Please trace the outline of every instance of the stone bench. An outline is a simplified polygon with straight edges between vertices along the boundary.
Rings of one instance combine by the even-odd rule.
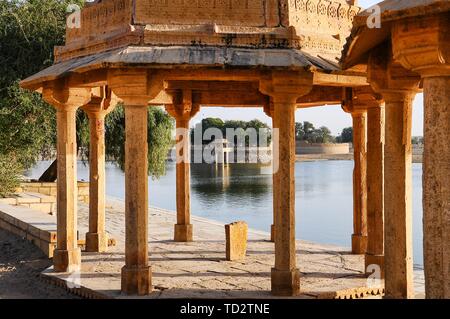
[[[21,206],[16,206],[0,203],[0,228],[12,233],[29,241],[42,250],[49,258],[53,258],[53,252],[56,247],[57,237],[57,231],[56,216],[52,216],[30,208]],[[78,240],[78,245],[82,250],[85,246],[85,240]],[[112,238],[107,241],[109,246],[116,246],[116,241]]]

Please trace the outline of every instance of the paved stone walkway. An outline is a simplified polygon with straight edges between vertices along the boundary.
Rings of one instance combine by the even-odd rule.
[[[274,263],[274,244],[268,241],[269,234],[250,230],[249,235],[248,256],[243,262],[229,262],[225,260],[225,232],[222,224],[199,218],[193,218],[195,237],[194,243],[176,243],[172,241],[175,213],[153,208],[150,211],[149,245],[153,276],[154,293],[147,298],[270,298],[270,271]],[[347,249],[334,246],[321,245],[300,241],[298,245],[297,258],[301,273],[301,295],[297,298],[341,298],[372,297],[380,292],[379,288],[367,289],[367,280],[363,275],[364,260],[362,256],[351,255]],[[64,286],[68,284],[72,291],[86,297],[105,298],[125,298],[120,293],[120,270],[124,263],[124,202],[109,200],[107,211],[107,230],[117,241],[117,246],[111,249],[109,253],[99,254],[83,253],[81,279],[78,275],[60,274],[53,274],[50,269],[43,275]],[[88,219],[88,206],[81,205],[79,215],[80,235],[87,231]],[[81,288],[74,284],[80,284]]]

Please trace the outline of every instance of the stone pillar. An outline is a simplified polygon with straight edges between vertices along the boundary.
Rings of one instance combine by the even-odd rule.
[[[431,299],[440,298],[450,299],[450,146],[449,142],[450,132],[450,75],[442,76],[424,77],[424,92],[425,114],[423,183],[424,235],[424,253],[426,292],[426,296]]]
[[[191,223],[190,200],[190,155],[191,149],[189,125],[190,119],[196,115],[200,108],[198,105],[192,106],[192,90],[176,90],[169,92],[173,98],[174,104],[166,106],[167,112],[175,118],[177,131],[176,142],[176,187],[177,209],[177,223],[174,227],[174,242],[193,242],[193,226]]]
[[[57,128],[57,159],[58,163],[57,174],[57,246],[54,252],[53,262],[55,272],[71,272],[79,270],[81,262],[81,251],[78,247],[77,234],[77,154],[76,131],[76,113],[78,108],[87,103],[90,99],[90,89],[77,89],[50,87],[45,87],[43,91],[43,96],[45,100],[56,108]]]
[[[277,185],[277,169],[274,165],[273,170],[273,175],[272,173],[273,180],[273,184],[272,188],[273,194],[273,223],[271,226],[270,233],[271,235],[270,240],[271,242],[275,242],[275,222],[277,214],[277,203],[279,202],[278,198],[278,194],[277,194],[275,185]],[[279,123],[275,123],[274,112],[274,108],[273,101],[271,101],[264,106],[264,110],[265,114],[271,118],[272,118],[272,127],[279,127]],[[274,142],[273,144],[273,148],[272,153],[278,152],[278,147],[276,150],[275,148],[276,146]],[[277,136],[273,136],[272,140],[278,138],[278,135]],[[276,132],[271,133],[273,134],[277,134]]]
[[[108,239],[105,227],[106,180],[105,177],[105,116],[115,107],[110,105],[111,101],[111,97],[96,97],[91,99],[91,102],[82,108],[89,117],[90,137],[89,166],[90,169],[89,190],[89,231],[86,235],[86,252],[105,252],[108,248]]]
[[[366,136],[367,130],[367,111],[356,111],[352,113],[353,125],[353,136],[354,158],[353,187],[354,223],[354,233],[352,236],[352,254],[365,254],[367,247],[367,187],[366,178],[367,164],[366,160],[367,152],[367,140]]]
[[[176,118],[177,138],[177,145],[176,149],[177,155],[176,173],[177,219],[177,223],[174,230],[174,240],[177,242],[193,242],[193,226],[191,223],[190,200],[190,148],[189,119],[179,117]]]
[[[89,202],[89,231],[86,235],[86,252],[105,252],[108,248],[105,227],[105,198],[106,194],[105,167],[105,148],[104,123],[105,115],[101,113],[88,112],[90,128],[90,148],[89,159],[90,169]]]
[[[151,292],[151,270],[148,259],[148,147],[147,138],[148,106],[146,102],[130,104],[125,101],[126,130],[125,151],[125,185],[126,189],[125,198],[126,204],[125,208],[126,220],[125,261],[125,265],[122,270],[122,292],[131,295],[145,295]]]
[[[381,95],[385,101],[385,157],[384,209],[385,231],[385,298],[414,298],[412,246],[412,139],[411,133],[412,119],[412,102],[419,87],[420,77],[404,68],[393,60],[390,52],[373,52],[369,58],[368,69],[368,80],[374,90]]]
[[[279,135],[279,155],[278,153],[279,166],[274,178],[274,199],[276,207],[277,215],[275,219],[275,267],[272,271],[272,292],[277,295],[297,295],[299,291],[300,274],[296,266],[295,221],[295,123],[296,97],[289,99],[274,99],[274,123]]]
[[[394,58],[407,69],[420,74],[423,80],[424,102],[424,153],[423,176],[423,223],[424,245],[424,258],[426,297],[431,299],[450,298],[450,163],[450,149],[448,141],[450,134],[450,43],[449,39],[450,31],[450,23],[447,10],[442,13],[401,20],[395,23],[392,28],[392,44]]]
[[[273,72],[270,80],[260,81],[260,91],[272,98],[274,108],[273,115],[274,129],[278,131],[278,140],[273,143],[279,142],[278,154],[273,154],[274,160],[274,167],[279,169],[273,173],[276,175],[274,187],[275,227],[275,266],[272,270],[271,274],[272,294],[279,296],[293,296],[300,293],[300,274],[296,264],[296,243],[295,220],[295,162],[296,158],[295,149],[295,114],[298,98],[310,92],[312,88],[312,74],[307,72],[298,73],[292,72]]]
[[[384,137],[385,127],[385,113],[384,102],[380,101],[379,105],[368,108],[367,165],[367,235],[368,235],[366,256],[365,257],[365,268],[369,275],[375,270],[368,266],[374,265],[379,266],[381,278],[384,278],[384,145],[385,141]]]
[[[386,134],[385,157],[385,259],[385,289],[387,298],[414,298],[414,293],[412,247],[412,139],[411,133],[412,119],[412,105],[415,93],[392,93],[384,92],[383,96],[386,102]]]
[[[148,129],[148,107],[151,96],[148,95],[151,90],[157,88],[149,87],[149,78],[146,70],[138,69],[119,69],[108,71],[108,85],[116,96],[123,101],[125,112],[125,218],[126,227],[125,238],[125,265],[122,269],[121,292],[128,295],[148,295],[152,290],[152,273],[149,263],[148,240],[148,143],[147,139]]]

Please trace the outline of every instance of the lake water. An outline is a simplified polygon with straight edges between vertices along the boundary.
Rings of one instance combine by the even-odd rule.
[[[252,164],[231,164],[225,169],[217,168],[213,165],[191,165],[191,200],[192,214],[225,223],[243,220],[247,222],[251,228],[268,232],[273,219],[272,198],[272,177],[270,168]],[[317,161],[296,163],[296,238],[321,243],[350,247],[353,221],[352,194],[352,181],[353,161]],[[149,201],[150,205],[176,211],[175,180],[175,164],[168,162],[167,167],[167,174],[158,180],[149,179]],[[422,164],[413,164],[413,218],[414,264],[423,265],[422,232]],[[124,173],[113,164],[108,164],[106,169],[107,187],[107,195],[124,200]],[[41,161],[29,174],[31,178],[37,178],[50,163]],[[89,180],[89,168],[79,162],[78,179]]]

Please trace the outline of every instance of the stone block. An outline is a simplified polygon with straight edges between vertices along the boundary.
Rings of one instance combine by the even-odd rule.
[[[0,198],[0,203],[5,204],[12,205],[16,205],[17,201],[17,199],[15,198]]]
[[[245,259],[247,249],[248,229],[248,225],[244,222],[236,222],[225,226],[226,240],[226,260],[231,261],[241,260]]]
[[[30,209],[37,210],[42,212],[47,213],[47,214],[52,212],[52,204],[50,203],[40,203],[38,204],[30,204],[29,207]]]
[[[40,187],[39,189],[39,193],[45,195],[51,195],[51,188],[49,187]]]
[[[40,238],[40,229],[34,226],[30,225],[28,227],[28,234],[32,235],[33,237]]]
[[[89,194],[89,187],[84,186],[80,186],[79,184],[78,189],[78,195],[81,196],[88,196]]]
[[[56,243],[57,239],[57,235],[56,231],[50,231],[40,230],[40,236],[39,234],[40,239],[51,243]],[[56,225],[55,226],[56,228]]]
[[[36,203],[40,201],[35,197],[30,197],[26,196],[28,197],[18,197],[17,200],[17,205],[27,204]]]

